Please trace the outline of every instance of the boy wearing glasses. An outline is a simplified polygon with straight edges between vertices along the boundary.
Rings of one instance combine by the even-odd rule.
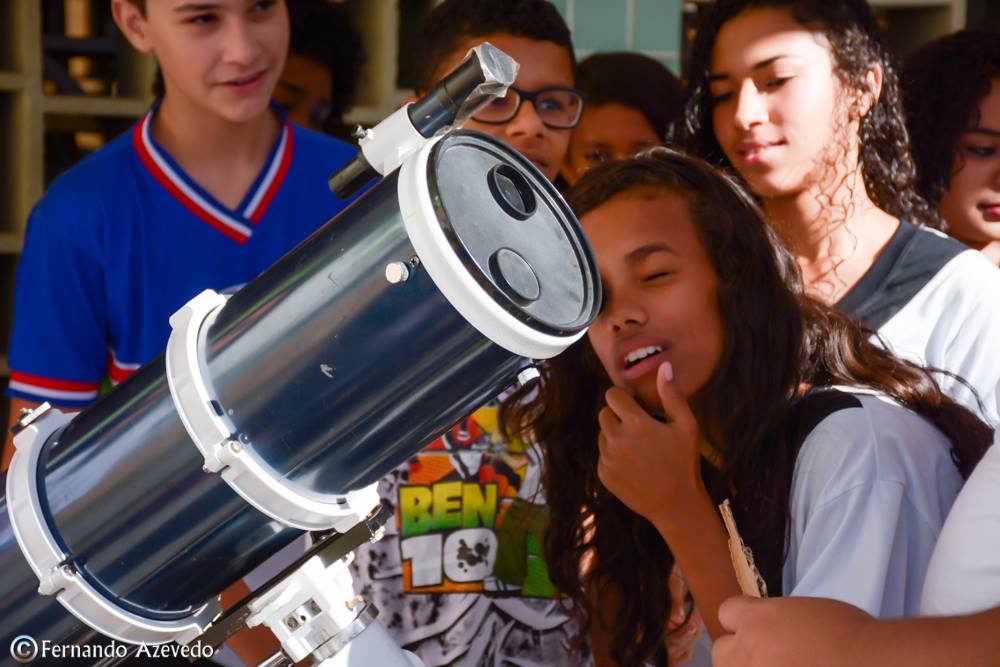
[[[398,643],[418,654],[428,667],[509,664],[532,666],[591,664],[589,647],[572,647],[576,628],[548,576],[541,550],[548,514],[539,481],[541,456],[536,446],[500,437],[495,403],[480,408],[379,483],[380,496],[396,508],[397,520],[389,522],[384,539],[356,550],[353,568],[357,592],[376,605],[382,621]],[[465,127],[489,133],[524,154],[549,180],[555,180],[567,152],[570,130],[578,121],[584,102],[574,86],[575,61],[569,31],[557,10],[545,0],[445,0],[428,15],[421,32],[429,40],[417,62],[420,92],[428,90],[463,59],[470,48],[486,40],[510,55],[521,64],[517,78],[507,97],[482,109]]]
[[[568,150],[571,130],[578,123],[583,107],[582,93],[574,89],[576,62],[568,28],[556,9],[546,0],[446,0],[427,16],[421,34],[427,35],[430,42],[417,57],[418,94],[426,91],[462,61],[469,49],[484,41],[488,41],[515,59],[521,65],[514,85],[505,97],[487,106],[465,124],[466,128],[482,131],[506,142],[534,163],[550,180],[554,182]]]

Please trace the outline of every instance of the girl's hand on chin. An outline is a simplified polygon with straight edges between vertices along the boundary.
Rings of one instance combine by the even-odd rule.
[[[606,391],[606,405],[598,415],[600,427],[598,475],[605,487],[631,509],[658,526],[684,514],[682,508],[704,493],[700,472],[700,461],[698,445],[699,426],[685,399],[674,382],[670,362],[664,362],[657,371],[657,388],[667,422],[660,422],[645,411],[629,393],[617,386]]]

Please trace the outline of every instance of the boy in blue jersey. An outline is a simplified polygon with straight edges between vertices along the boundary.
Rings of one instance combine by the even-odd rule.
[[[134,127],[57,179],[31,213],[16,281],[14,319],[9,353],[11,421],[25,408],[44,401],[75,410],[91,404],[103,382],[117,383],[161,351],[169,334],[168,316],[206,287],[222,291],[248,282],[345,206],[326,187],[327,176],[355,153],[349,145],[291,124],[271,102],[271,93],[281,74],[288,48],[289,26],[285,3],[277,0],[216,0],[193,3],[182,0],[111,0],[115,22],[137,50],[157,55],[166,92]],[[7,441],[4,468],[13,452]]]
[[[165,93],[134,127],[57,179],[31,213],[16,279],[14,317],[10,348],[10,424],[24,408],[46,401],[65,409],[81,409],[94,401],[102,384],[119,382],[162,351],[169,335],[169,316],[206,287],[222,291],[250,281],[346,205],[328,190],[326,178],[356,152],[349,145],[290,123],[270,99],[281,74],[290,42],[286,3],[275,0],[111,0],[115,22],[136,49],[156,55],[163,77]],[[240,634],[229,643],[242,653],[249,643],[276,648],[273,638]],[[225,605],[249,591],[240,581],[222,597]],[[5,469],[13,452],[9,434],[2,459]]]

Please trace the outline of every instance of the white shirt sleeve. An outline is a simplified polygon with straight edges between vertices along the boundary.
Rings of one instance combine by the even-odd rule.
[[[937,533],[907,498],[905,486],[899,482],[873,480],[855,487],[810,512],[804,529],[797,538],[794,563],[790,556],[785,572],[794,574],[787,595],[832,598],[852,604],[877,617],[897,617],[915,613],[921,583]]]
[[[957,375],[961,380],[946,374],[936,374],[935,378],[944,392],[995,427],[1000,425],[1000,357],[995,347],[987,342],[1000,336],[1000,271],[977,251],[969,250],[958,255],[941,270],[912,300],[878,331],[883,342],[898,355],[924,365]]]
[[[921,613],[928,615],[954,615],[972,613],[1000,606],[1000,445],[995,441],[966,483],[946,520],[929,566],[921,601]]]
[[[832,598],[858,606],[876,617],[890,618],[917,614],[927,566],[944,519],[960,487],[962,480],[950,457],[950,442],[930,423],[898,405],[874,396],[858,396],[863,407],[840,410],[825,418],[805,439],[796,462],[791,495],[788,552],[783,573],[783,594]]]

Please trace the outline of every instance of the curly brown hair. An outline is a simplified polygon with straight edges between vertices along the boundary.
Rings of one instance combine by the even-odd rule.
[[[902,360],[870,342],[870,333],[842,314],[804,295],[796,263],[744,188],[703,161],[666,149],[655,149],[641,158],[597,167],[581,178],[568,195],[572,207],[580,217],[616,196],[638,188],[660,188],[682,196],[719,280],[718,305],[726,337],[718,366],[693,405],[703,431],[720,458],[718,469],[702,464],[708,491],[718,499],[732,495],[742,532],[771,591],[780,592],[792,475],[797,455],[796,410],[803,386],[861,385],[884,393],[934,423],[952,443],[953,458],[964,476],[971,471],[991,441],[992,431],[973,414],[943,394],[928,370]],[[500,407],[503,427],[523,438],[534,437],[544,449],[543,483],[551,514],[544,550],[552,582],[575,602],[585,628],[594,617],[587,591],[610,590],[617,603],[613,620],[598,618],[611,629],[611,655],[620,665],[668,664],[663,635],[670,613],[668,579],[674,558],[656,529],[606,490],[598,478],[598,413],[610,381],[585,338],[544,366],[540,387],[523,389],[507,398]],[[593,555],[593,565],[581,581],[581,562]]]
[[[992,80],[1000,76],[1000,33],[966,30],[948,36],[930,43],[906,59],[901,75],[907,119],[918,173],[918,191],[935,208],[948,188],[959,146],[959,137],[963,131],[978,124],[978,104],[990,91]]]
[[[724,24],[746,10],[761,8],[788,9],[798,24],[823,35],[828,41],[837,76],[843,85],[860,93],[868,90],[866,75],[875,64],[880,65],[883,75],[882,91],[873,107],[860,119],[859,136],[860,151],[859,161],[865,186],[872,200],[878,207],[896,217],[940,228],[942,224],[937,213],[918,193],[916,186],[916,169],[911,155],[895,59],[882,37],[868,3],[863,0],[716,0],[700,17],[687,74],[688,94],[682,140],[689,150],[717,165],[727,165],[726,158],[714,135],[709,80],[712,50],[719,32]]]

